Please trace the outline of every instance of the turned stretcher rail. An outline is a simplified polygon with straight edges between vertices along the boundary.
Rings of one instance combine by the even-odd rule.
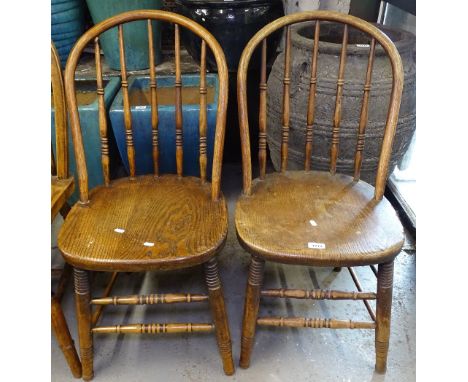
[[[290,317],[259,317],[257,320],[257,325],[268,326],[306,328],[317,328],[340,329],[375,329],[376,325],[374,322],[363,322],[347,320],[326,319],[316,318]]]
[[[108,333],[125,334],[148,334],[171,333],[182,333],[205,332],[209,332],[214,330],[214,324],[202,323],[169,323],[165,324],[153,323],[151,324],[139,324],[119,325],[95,327],[91,329],[93,333],[110,334]]]
[[[160,294],[140,295],[120,296],[116,296],[94,299],[90,302],[94,305],[141,305],[160,304],[183,303],[200,302],[208,300],[208,296],[199,294],[189,294],[176,293],[172,294]]]
[[[332,300],[376,300],[376,293],[368,292],[352,292],[333,290],[328,290],[316,289],[312,290],[292,289],[269,289],[267,290],[261,290],[261,296],[265,297],[294,298],[299,299],[312,299],[323,300],[327,299]]]

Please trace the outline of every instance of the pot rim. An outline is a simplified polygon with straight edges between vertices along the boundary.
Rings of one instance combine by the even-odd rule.
[[[193,8],[193,7],[206,6],[215,6],[221,8],[238,8],[243,7],[249,5],[261,6],[270,5],[275,5],[275,3],[279,3],[283,4],[281,0],[220,0],[175,0],[175,3],[181,5]]]
[[[391,27],[375,23],[371,23],[388,36],[395,45],[400,54],[415,49],[415,42],[416,38],[414,34],[403,29]],[[308,25],[314,25],[313,21],[302,22],[291,26],[291,41],[293,45],[303,49],[311,50],[313,46],[313,38],[309,38],[299,34],[299,30]],[[320,40],[319,43],[319,48],[321,52],[326,53],[341,54],[341,43],[328,42]],[[369,49],[369,44],[348,44],[347,49],[347,54],[368,55]],[[381,56],[386,54],[383,48],[377,42],[376,46],[375,55]],[[399,35],[402,37],[397,40],[392,39],[392,35]]]

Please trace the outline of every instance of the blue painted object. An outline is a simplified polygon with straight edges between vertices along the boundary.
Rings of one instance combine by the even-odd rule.
[[[136,171],[137,175],[153,173],[151,118],[150,98],[144,105],[132,105],[131,109],[133,133],[136,161]],[[183,119],[183,175],[199,176],[199,102],[197,97],[197,104],[184,104],[182,109]],[[172,104],[158,104],[159,124],[159,147],[160,151],[159,164],[161,173],[176,173],[175,138],[175,106],[173,100]],[[218,102],[219,81],[217,74],[207,74],[207,87],[214,89],[214,95],[213,102],[207,104],[207,154],[208,158],[207,171],[207,177],[211,177],[211,173],[216,122],[216,113]],[[126,147],[122,92],[121,89],[115,98],[110,110],[110,119],[122,161],[128,173],[129,169]],[[130,100],[134,91],[149,90],[149,77],[136,77],[130,76],[129,81]],[[200,79],[198,75],[182,75],[182,101],[184,101],[184,87],[194,87],[198,93]],[[174,87],[175,76],[157,76],[157,85],[159,89]]]
[[[149,67],[147,20],[129,22],[123,25],[123,30],[126,64],[127,70],[137,70],[150,68]],[[163,6],[163,0],[86,0],[92,20],[96,24],[111,17],[124,12],[134,10],[149,9],[160,10]],[[114,27],[100,35],[100,43],[107,63],[111,69],[120,70],[120,61],[118,37],[118,28]],[[152,21],[153,31],[153,40],[155,59],[155,63],[158,64],[162,61],[161,44],[161,21]]]
[[[80,98],[79,93],[88,93],[92,92],[95,97],[91,104],[79,104],[78,108],[84,148],[88,173],[88,185],[90,190],[104,182],[102,171],[99,127],[98,106],[98,100],[96,94],[96,79],[91,79],[87,80],[75,80],[78,103]],[[120,87],[120,78],[115,77],[108,79],[104,79],[104,96],[107,113],[114,98]],[[115,172],[120,163],[120,159],[112,130],[108,122],[109,155],[110,157],[110,167],[111,177]],[[68,128],[69,150],[69,169],[70,173],[75,175],[75,184],[78,185],[78,180],[76,172],[76,165],[70,127]],[[51,136],[54,155],[56,155],[55,148],[55,109],[51,108]],[[76,185],[75,191],[68,201],[73,204],[79,199],[79,190]]]
[[[83,33],[85,28],[85,0],[52,0],[51,5],[51,33],[52,39],[57,48],[62,66],[64,66],[68,57],[70,51],[77,40]]]

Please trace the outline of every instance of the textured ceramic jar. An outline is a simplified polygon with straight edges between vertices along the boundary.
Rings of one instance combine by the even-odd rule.
[[[331,139],[336,93],[336,87],[343,26],[335,24],[321,24],[318,63],[315,121],[313,128],[314,134],[311,163],[313,169],[328,170]],[[368,57],[369,43],[367,36],[355,29],[350,28],[345,71],[345,79],[342,103],[342,115],[340,127],[339,155],[336,171],[352,175],[359,122]],[[306,122],[313,41],[314,26],[310,24],[298,24],[292,27],[291,38],[291,60],[290,122],[288,164],[289,169],[304,169],[306,134]],[[383,49],[379,45],[376,50],[370,95],[368,119],[362,166],[361,178],[373,185],[385,126],[392,81],[391,65]],[[401,106],[389,172],[389,175],[407,150],[416,127],[415,82],[416,78],[415,51],[415,36],[403,30],[379,26],[394,42],[402,58],[405,76],[405,80]],[[276,60],[268,80],[267,129],[267,140],[273,164],[276,169],[280,169],[280,159],[284,62],[284,53],[280,53]]]

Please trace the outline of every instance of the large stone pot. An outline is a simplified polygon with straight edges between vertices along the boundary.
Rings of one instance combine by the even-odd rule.
[[[177,12],[197,22],[211,32],[223,48],[230,71],[236,71],[244,47],[253,36],[257,32],[264,26],[280,17],[284,16],[283,4],[281,0],[234,0],[230,1],[210,0],[176,0]],[[192,57],[198,62],[200,58],[200,39],[190,31],[182,29],[182,39],[185,47]],[[281,33],[275,33],[268,41],[268,58],[274,57],[281,37]],[[207,57],[208,66],[211,70],[216,69],[216,64],[213,56],[209,53]],[[252,67],[258,68],[258,64]],[[257,60],[256,55],[253,60]]]
[[[328,170],[337,78],[343,26],[332,23],[323,23],[321,27],[318,62],[315,122],[311,163],[312,169]],[[369,38],[362,32],[350,28],[345,73],[345,80],[342,105],[342,113],[337,172],[353,175],[354,158],[369,48]],[[291,102],[288,169],[304,169],[306,122],[314,28],[310,22],[292,26],[291,37]],[[391,90],[392,75],[390,63],[383,49],[377,44],[374,62],[364,154],[361,171],[361,179],[374,185]],[[405,75],[405,80],[401,106],[389,171],[389,175],[406,152],[416,127],[415,90],[415,36],[405,31],[377,26],[393,40],[402,58]],[[281,126],[284,62],[284,53],[280,53],[276,60],[268,80],[267,129],[267,140],[272,161],[276,170],[280,169]]]

